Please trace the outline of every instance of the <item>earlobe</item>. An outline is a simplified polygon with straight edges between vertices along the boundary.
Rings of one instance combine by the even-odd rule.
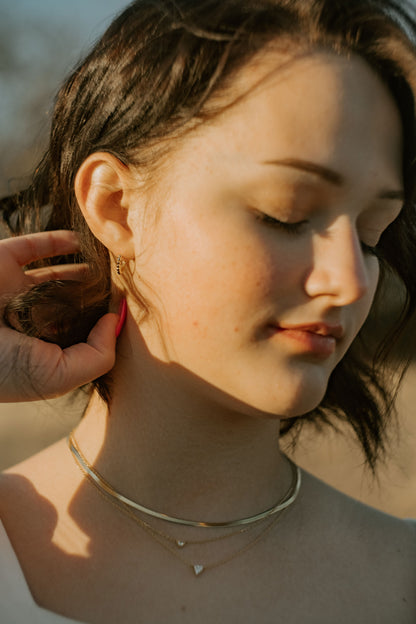
[[[98,152],[89,156],[84,162],[78,171],[75,181],[75,193],[80,208],[89,227],[95,236],[115,255],[121,254],[126,258],[134,258],[134,248],[131,229],[128,224],[129,201],[131,184],[131,173],[127,167],[111,154],[104,152]]]

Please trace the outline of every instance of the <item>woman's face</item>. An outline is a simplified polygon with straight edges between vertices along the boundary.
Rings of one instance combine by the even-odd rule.
[[[142,195],[137,194],[137,207],[131,212],[130,223],[135,233],[138,285],[159,311],[166,351],[161,345],[153,318],[139,326],[150,352],[163,361],[177,364],[205,381],[208,395],[234,397],[261,415],[296,416],[315,408],[324,396],[330,374],[345,353],[366,318],[375,292],[379,274],[378,261],[367,248],[374,246],[401,209],[401,124],[392,96],[372,69],[358,57],[349,60],[321,51],[283,66],[278,53],[270,53],[261,62],[246,68],[236,84],[248,86],[265,74],[261,84],[224,114],[190,134],[172,157],[157,186],[146,191],[148,210],[160,210],[156,224],[142,231]],[[144,290],[143,280],[152,288]]]

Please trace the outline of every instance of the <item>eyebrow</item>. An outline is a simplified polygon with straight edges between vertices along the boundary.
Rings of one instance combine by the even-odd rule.
[[[325,166],[313,162],[300,159],[286,158],[287,159],[267,160],[262,162],[261,164],[287,167],[313,174],[330,183],[338,187],[344,186],[346,182],[344,177],[339,173]],[[380,199],[388,199],[404,201],[405,195],[403,190],[399,189],[397,190],[385,190],[380,193],[378,197]]]

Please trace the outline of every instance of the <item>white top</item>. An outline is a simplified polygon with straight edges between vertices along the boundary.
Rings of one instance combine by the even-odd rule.
[[[79,621],[70,619],[47,610],[40,607],[35,603],[25,579],[22,569],[1,521],[0,519],[0,623],[2,624],[86,624]],[[408,520],[411,522],[416,525],[416,520]]]

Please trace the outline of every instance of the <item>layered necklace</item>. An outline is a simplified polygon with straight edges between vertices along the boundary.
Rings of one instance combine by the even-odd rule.
[[[68,446],[77,464],[87,479],[105,499],[144,530],[149,536],[178,560],[191,569],[195,576],[200,576],[204,571],[218,567],[230,561],[248,551],[267,535],[297,498],[301,484],[301,470],[287,457],[292,473],[290,486],[283,496],[275,505],[255,515],[224,522],[211,522],[178,518],[153,510],[130,499],[114,489],[87,460],[81,451],[72,432],[68,437]],[[190,560],[183,555],[185,548],[205,545],[243,535],[250,532],[255,534],[248,543],[235,549],[226,555],[215,561],[202,563],[200,559]],[[195,527],[201,529],[221,529],[227,532],[220,535],[205,537],[198,540],[188,540],[176,538],[153,526],[139,516],[137,512],[172,524]]]

